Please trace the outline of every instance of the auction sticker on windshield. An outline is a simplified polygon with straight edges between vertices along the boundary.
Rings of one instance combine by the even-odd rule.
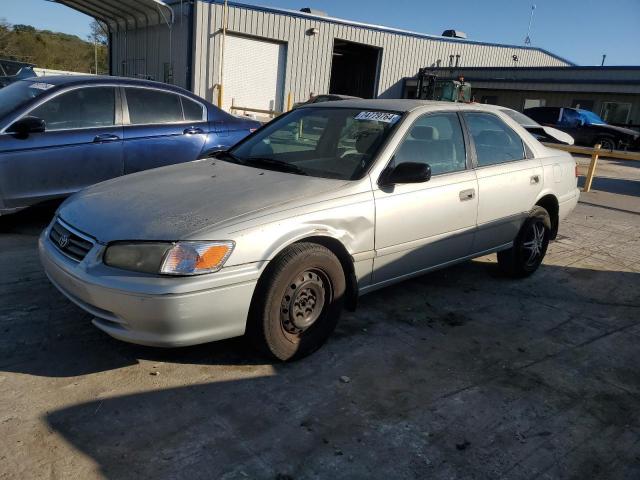
[[[395,123],[400,117],[400,115],[392,113],[386,112],[381,112],[363,111],[358,114],[355,118],[357,120],[361,120],[376,121],[386,123]]]

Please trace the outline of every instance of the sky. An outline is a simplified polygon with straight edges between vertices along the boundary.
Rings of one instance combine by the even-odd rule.
[[[431,34],[440,34],[446,29],[452,28],[466,32],[470,40],[511,44],[524,44],[532,4],[536,5],[531,33],[532,46],[546,49],[579,65],[600,65],[603,53],[607,55],[605,65],[640,65],[640,0],[426,0],[235,0],[240,3],[255,4],[296,10],[306,6],[325,11],[331,16]],[[29,24],[38,28],[64,32],[86,38],[89,32],[90,18],[67,7],[44,0],[0,0],[0,16],[13,24]]]

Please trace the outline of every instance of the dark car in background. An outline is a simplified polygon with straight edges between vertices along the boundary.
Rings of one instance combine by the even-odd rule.
[[[152,81],[106,76],[53,76],[19,80],[0,90],[0,214],[12,212],[48,199],[63,197],[90,185],[123,175],[166,165],[191,161],[217,150],[226,150],[261,125],[256,121],[235,117],[181,88]]]
[[[623,149],[640,150],[640,132],[627,128],[609,125],[596,114],[588,110],[572,108],[550,107],[536,107],[523,110],[524,114],[535,120],[540,124],[550,126],[566,132],[574,138],[576,145],[591,147],[599,143],[603,148],[608,150]]]
[[[518,123],[540,142],[551,143],[556,143],[568,145],[573,145],[575,142],[573,138],[567,133],[552,127],[541,125],[534,120],[520,112],[504,107],[497,106],[496,109],[510,117]]]

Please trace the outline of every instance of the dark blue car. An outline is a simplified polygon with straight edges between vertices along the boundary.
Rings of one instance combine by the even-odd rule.
[[[13,212],[44,200],[66,196],[85,187],[114,177],[161,166],[194,160],[207,153],[228,148],[260,126],[258,122],[229,115],[213,105],[181,88],[151,81],[105,76],[51,76],[19,80],[0,90],[0,214]]]

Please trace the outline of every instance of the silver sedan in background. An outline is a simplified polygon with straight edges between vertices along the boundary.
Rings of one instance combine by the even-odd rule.
[[[282,361],[302,357],[320,347],[333,331],[343,308],[355,308],[358,296],[417,275],[495,251],[500,265],[512,277],[531,275],[542,262],[549,241],[556,235],[559,223],[575,206],[578,199],[574,160],[567,153],[546,148],[505,113],[483,106],[409,100],[350,100],[305,106],[279,117],[226,152],[204,160],[143,172],[95,185],[66,200],[41,236],[39,244],[41,260],[50,279],[64,295],[95,317],[94,325],[116,338],[135,343],[169,347],[196,344],[247,334],[258,348]]]

